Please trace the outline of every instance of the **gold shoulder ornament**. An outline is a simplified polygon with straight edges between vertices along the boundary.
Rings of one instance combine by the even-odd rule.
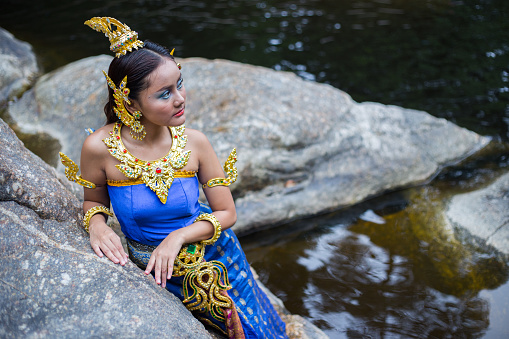
[[[226,161],[223,168],[228,177],[224,178],[216,178],[210,179],[206,184],[202,184],[203,188],[209,187],[209,188],[217,186],[228,186],[235,182],[238,176],[237,169],[234,164],[237,162],[237,155],[235,147],[231,152]]]
[[[75,182],[80,185],[84,187],[92,189],[96,188],[95,184],[86,180],[81,177],[81,175],[77,175],[79,169],[78,165],[71,160],[68,156],[61,152],[59,152],[60,158],[62,163],[65,167],[65,174],[68,180],[71,181]]]

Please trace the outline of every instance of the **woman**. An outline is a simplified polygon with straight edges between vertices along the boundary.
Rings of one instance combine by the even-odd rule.
[[[99,257],[105,256],[115,263],[125,265],[129,257],[148,274],[153,274],[156,282],[178,296],[197,318],[231,337],[244,338],[272,338],[285,337],[285,326],[254,279],[239,243],[231,229],[236,220],[234,201],[227,185],[236,179],[235,156],[234,150],[225,166],[230,173],[226,179],[211,145],[203,133],[185,127],[186,93],[179,65],[165,48],[157,44],[138,40],[137,33],[113,18],[93,18],[85,23],[94,29],[103,32],[110,38],[111,48],[116,54],[106,76],[109,88],[109,100],[105,107],[107,124],[90,135],[84,143],[81,157],[82,177],[71,174],[74,164],[62,154],[63,163],[68,166],[68,178],[85,186],[84,198],[85,228],[90,234],[90,244]],[[125,253],[119,237],[106,225],[110,202],[127,240],[130,257]],[[197,202],[201,183],[210,208]],[[113,32],[112,24],[118,28]]]

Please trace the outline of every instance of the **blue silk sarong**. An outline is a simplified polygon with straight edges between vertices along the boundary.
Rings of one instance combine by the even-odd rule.
[[[196,176],[180,178],[176,177],[169,190],[167,203],[163,205],[154,192],[144,184],[123,185],[115,185],[109,182],[108,191],[113,209],[120,223],[123,232],[127,239],[145,245],[156,246],[170,233],[175,230],[192,224],[198,215],[202,213],[211,213],[210,207],[199,203],[199,183]],[[231,288],[227,292],[228,296],[233,300],[246,338],[286,338],[285,325],[269,301],[266,295],[258,286],[238,240],[231,228],[223,231],[215,244],[206,246],[205,251],[205,258],[206,262],[219,261],[226,267]],[[184,293],[182,287],[183,277],[172,277],[167,283],[167,289],[183,301]],[[206,313],[195,313],[196,317],[206,324],[226,332],[225,325]],[[138,264],[142,263],[146,266],[150,257],[150,252],[136,250],[130,245],[130,251],[131,259]]]

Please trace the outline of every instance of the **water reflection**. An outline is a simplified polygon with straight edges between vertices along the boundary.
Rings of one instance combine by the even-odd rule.
[[[412,263],[407,259],[373,244],[367,236],[357,234],[337,227],[328,235],[321,237],[313,250],[308,250],[298,262],[312,272],[312,277],[303,290],[305,295],[303,304],[311,319],[322,319],[330,329],[331,337],[341,334],[351,337],[390,337],[396,335],[407,337],[466,337],[477,336],[488,327],[488,304],[480,298],[459,298],[444,294],[423,284],[415,279]],[[331,259],[317,267],[312,264],[321,259],[324,250],[329,253]],[[327,292],[321,294],[322,287]]]
[[[450,229],[442,219],[444,193],[431,186],[427,186],[396,193],[345,211],[288,225],[279,234],[271,231],[270,240],[259,241],[255,238],[242,240],[251,263],[258,271],[263,282],[284,301],[290,311],[306,316],[333,338],[382,338],[386,337],[445,338],[469,338],[482,337],[490,327],[490,303],[487,298],[479,296],[479,291],[506,286],[509,275],[507,259],[495,250],[480,246]],[[386,224],[377,224],[357,218],[370,208],[385,219]],[[496,331],[507,334],[507,326],[498,320]],[[508,305],[493,300],[499,312]],[[502,315],[494,314],[494,319]]]

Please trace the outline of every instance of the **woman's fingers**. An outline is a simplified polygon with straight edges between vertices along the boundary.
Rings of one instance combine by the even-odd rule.
[[[118,241],[113,241],[114,244],[121,257],[118,259],[122,258],[124,259],[124,263],[127,262],[128,255],[125,252],[121,242],[119,238],[118,237]]]
[[[166,287],[167,273],[167,261],[162,263],[161,272],[161,285],[162,287]]]
[[[92,243],[92,247],[94,251],[98,256],[102,258],[104,255],[100,248],[99,244],[95,244],[97,243],[93,244]]]
[[[102,229],[100,226],[102,225],[95,225],[99,228],[94,227],[93,231],[91,231],[90,241],[93,249],[98,256],[101,257],[105,256],[115,263],[119,263],[123,266],[127,261],[128,256],[126,255],[119,237],[111,229],[104,224]]]
[[[168,280],[171,279],[173,271],[173,262],[170,260],[168,260],[167,278]]]
[[[109,241],[104,243],[104,247],[102,249],[105,255],[113,262],[117,264],[117,263],[121,262],[119,258],[120,256],[119,252],[117,251],[115,247],[111,241]]]
[[[156,258],[155,267],[155,279],[157,284],[161,284],[161,260],[157,260]]]
[[[150,258],[144,273],[147,275],[153,270],[155,262],[155,256],[152,254]]]
[[[148,264],[145,270],[145,274],[149,274],[152,271],[154,271],[154,276],[156,283],[162,286],[162,287],[166,287],[167,280],[171,279],[171,277],[173,270],[173,262],[166,255],[162,255],[161,253],[154,251],[152,254]]]

